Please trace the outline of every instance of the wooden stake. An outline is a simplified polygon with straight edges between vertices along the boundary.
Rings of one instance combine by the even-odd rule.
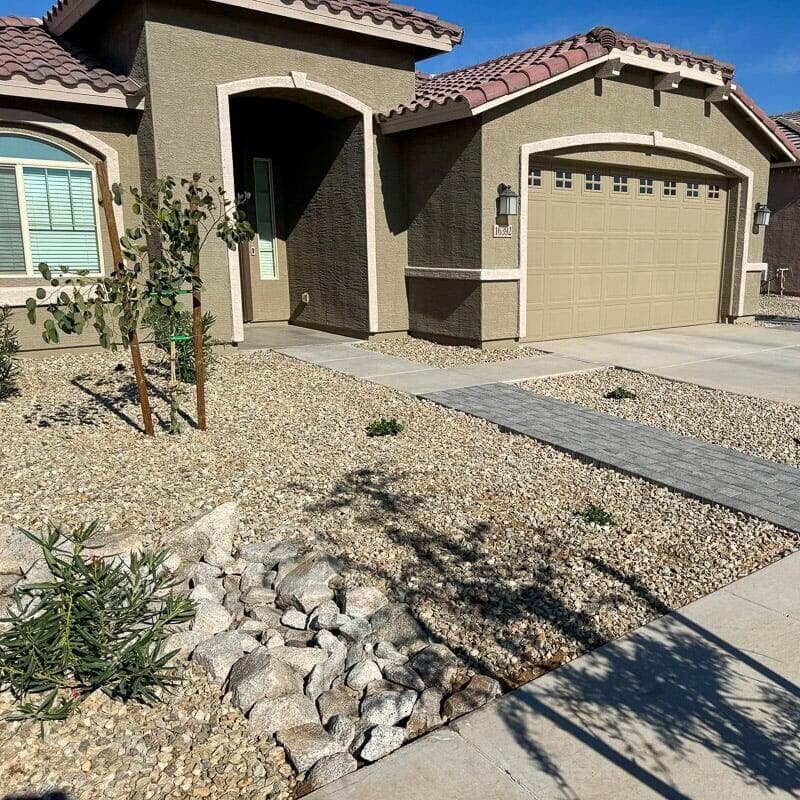
[[[113,201],[105,162],[99,160],[96,164],[96,170],[103,209],[110,240],[115,272],[124,265],[116,219],[113,212]],[[149,397],[139,342],[137,333],[134,331],[128,334],[128,343],[131,355],[145,434],[149,436],[155,436]]]

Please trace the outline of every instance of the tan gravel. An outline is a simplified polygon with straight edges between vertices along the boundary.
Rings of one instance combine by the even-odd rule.
[[[610,368],[577,374],[544,378],[524,383],[523,387],[537,393],[715,444],[746,452],[765,459],[800,467],[800,447],[794,437],[800,437],[800,407],[702,387],[623,369]],[[605,395],[619,385],[637,394],[636,399],[618,400],[605,399]]]
[[[121,387],[131,386],[128,371],[113,372],[117,359],[103,354],[70,356],[25,364],[20,395],[1,405],[0,521],[39,527],[48,520],[65,522],[99,518],[115,528],[141,530],[155,541],[168,543],[170,530],[199,512],[233,498],[240,501],[246,539],[299,534],[346,559],[349,578],[387,587],[410,602],[421,619],[471,666],[513,684],[650,620],[666,607],[683,605],[795,549],[797,538],[768,524],[686,498],[646,482],[585,464],[527,438],[501,433],[496,426],[387,389],[267,352],[223,356],[208,390],[209,431],[147,439],[120,417],[138,415],[132,399],[120,400],[115,413],[103,403]],[[573,513],[593,502],[615,515],[617,526],[604,530],[576,520]],[[363,430],[371,418],[399,418],[407,427],[398,437],[368,438]]]
[[[85,701],[73,715],[64,722],[36,723],[0,723],[0,797],[40,797],[40,793],[60,791],[71,800],[125,800],[205,798],[216,800],[286,800],[290,796],[293,771],[285,761],[283,750],[249,735],[245,718],[209,684],[201,670],[190,664],[181,687],[166,702],[151,707],[114,702],[98,692]],[[0,697],[0,714],[5,715],[11,708],[7,698]]]
[[[786,295],[782,296],[778,295],[760,295],[758,315],[781,317],[789,319],[794,319],[800,321],[800,297]],[[757,320],[755,324],[767,324],[763,321]]]
[[[426,340],[408,336],[403,338],[381,339],[357,343],[357,347],[388,355],[402,357],[425,365],[443,368],[465,366],[474,364],[496,362],[544,355],[540,351],[521,345],[505,348],[483,350],[476,347],[443,345]]]

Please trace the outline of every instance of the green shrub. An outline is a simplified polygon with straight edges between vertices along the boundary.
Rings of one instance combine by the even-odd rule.
[[[97,522],[68,531],[52,527],[42,536],[24,532],[39,545],[52,577],[40,583],[20,584],[15,588],[8,617],[1,621],[10,625],[0,636],[0,691],[8,689],[17,702],[17,709],[8,719],[63,719],[96,689],[116,699],[153,703],[157,698],[157,690],[175,685],[178,674],[168,663],[174,653],[162,651],[163,643],[178,624],[189,622],[195,609],[187,597],[172,592],[177,583],[163,567],[166,552],[133,554],[128,558],[90,556],[95,547],[90,541],[97,528]]]
[[[19,372],[19,365],[18,354],[20,350],[17,330],[10,324],[11,310],[8,306],[0,307],[0,400],[7,398],[16,392],[16,382]]]
[[[633,392],[621,386],[619,386],[608,392],[605,396],[606,399],[620,400],[631,399],[636,399],[637,395]]]
[[[144,324],[151,330],[156,347],[168,356],[170,349],[170,339],[172,335],[189,337],[176,342],[176,377],[181,383],[194,384],[196,380],[194,349],[192,335],[192,314],[188,311],[175,312],[170,308],[162,306],[154,306],[145,317]],[[211,330],[217,319],[211,312],[205,312],[202,317],[204,362],[207,376],[215,360]]]
[[[586,508],[576,514],[584,521],[602,526],[615,525],[615,521],[612,515],[600,506],[593,504],[589,504]]]
[[[404,430],[404,425],[394,418],[388,419],[380,418],[369,423],[366,429],[367,435],[371,437],[382,436],[394,436],[400,433]]]

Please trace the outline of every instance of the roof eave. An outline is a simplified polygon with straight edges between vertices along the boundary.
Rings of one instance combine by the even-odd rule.
[[[389,21],[378,22],[365,16],[357,17],[351,14],[335,14],[320,7],[313,10],[284,4],[281,0],[210,0],[220,4],[327,26],[412,45],[429,54],[448,52],[462,40],[464,32],[458,29],[458,33],[438,35],[429,30],[416,31],[411,24],[400,27]],[[61,8],[57,6],[45,16],[44,24],[51,33],[62,36],[101,1],[99,0],[71,0]]]
[[[62,102],[85,105],[91,105],[131,110],[143,110],[146,103],[143,90],[135,94],[126,93],[117,88],[110,88],[104,91],[83,83],[70,87],[66,86],[55,80],[49,80],[39,83],[31,81],[21,74],[0,81],[0,95],[50,102]]]

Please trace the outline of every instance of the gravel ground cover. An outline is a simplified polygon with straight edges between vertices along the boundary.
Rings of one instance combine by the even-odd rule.
[[[758,316],[777,317],[787,319],[792,319],[800,321],[800,297],[784,295],[760,295]],[[753,324],[761,326],[771,326],[770,320],[763,320],[756,319]]]
[[[240,542],[298,535],[343,559],[346,583],[373,584],[408,603],[431,634],[450,646],[468,668],[496,677],[510,687],[722,586],[796,549],[796,536],[763,522],[695,501],[643,481],[583,463],[529,439],[505,434],[489,423],[271,352],[223,355],[208,388],[209,430],[147,439],[130,424],[138,417],[127,364],[115,370],[118,358],[105,354],[70,355],[25,364],[20,394],[1,404],[0,521],[38,529],[48,521],[67,523],[99,518],[113,530],[142,532],[154,543],[168,544],[169,532],[203,512],[235,498],[241,507]],[[35,729],[0,739],[0,764],[19,763],[19,752],[39,752]],[[400,419],[407,428],[397,437],[368,438],[364,429],[369,421],[379,416]],[[579,519],[575,513],[593,503],[612,512],[616,525],[603,527]],[[173,761],[193,744],[188,720],[174,722]],[[85,729],[60,735],[61,748],[86,739]],[[118,763],[118,785],[143,777]],[[45,753],[28,769],[51,770]],[[154,404],[160,420],[167,418],[163,398]],[[152,373],[158,392],[163,392],[163,374]],[[112,790],[94,796],[140,796]],[[245,749],[232,734],[232,749]],[[194,700],[194,711],[210,704]],[[147,759],[156,745],[145,745]]]
[[[249,734],[246,719],[210,685],[201,669],[191,664],[186,670],[184,682],[168,702],[148,708],[140,705],[114,702],[98,692],[83,703],[67,721],[55,723],[4,722],[0,731],[0,797],[38,798],[48,790],[62,792],[72,800],[165,800],[169,798],[213,798],[221,800],[286,800],[290,795],[292,770],[284,757],[283,750],[264,743]],[[6,715],[12,706],[0,697],[0,714]]]
[[[544,378],[526,382],[523,387],[537,393],[718,445],[746,452],[769,460],[800,467],[800,446],[794,437],[800,437],[800,407],[698,386],[622,369],[610,368],[577,374]],[[604,395],[620,386],[635,392],[636,399],[608,400]]]
[[[465,366],[474,364],[496,362],[544,355],[539,351],[528,347],[520,346],[490,350],[484,350],[467,346],[455,346],[438,344],[430,341],[409,336],[403,338],[376,340],[358,343],[357,347],[388,355],[402,357],[425,365],[443,368]]]

